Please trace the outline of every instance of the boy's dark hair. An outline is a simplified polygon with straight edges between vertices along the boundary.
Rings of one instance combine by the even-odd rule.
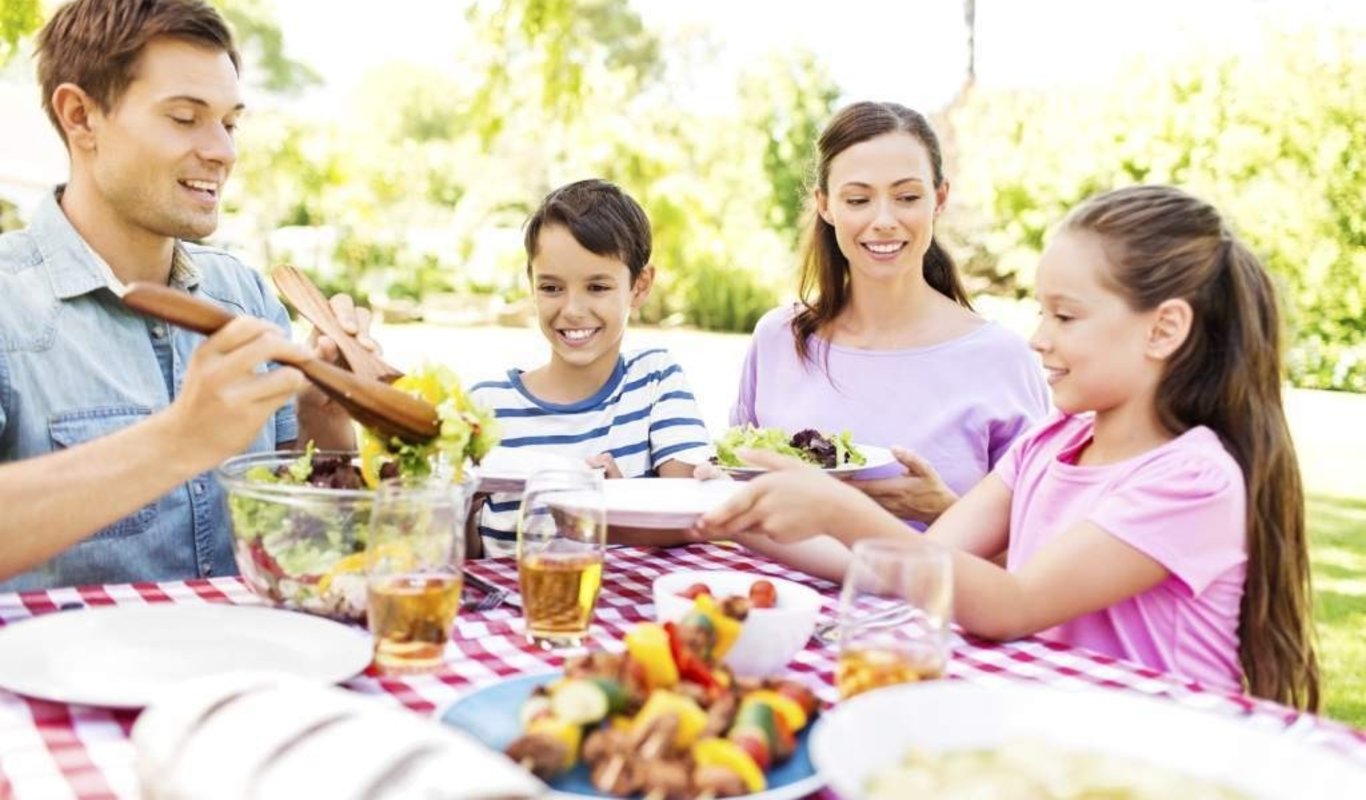
[[[36,44],[37,73],[42,93],[43,107],[65,143],[66,138],[51,103],[54,90],[63,83],[70,83],[80,87],[106,112],[115,107],[134,76],[135,65],[143,50],[153,38],[166,36],[226,52],[235,67],[240,69],[240,60],[227,24],[214,8],[201,0],[75,0],[58,9],[39,33]]]
[[[648,218],[638,203],[614,184],[600,179],[587,179],[565,185],[549,193],[527,223],[524,242],[528,274],[531,270],[531,261],[538,252],[539,236],[543,228],[552,225],[564,226],[580,245],[596,255],[617,258],[627,266],[633,283],[649,262],[652,249],[652,236]]]

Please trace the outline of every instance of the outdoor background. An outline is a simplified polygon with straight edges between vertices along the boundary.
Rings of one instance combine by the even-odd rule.
[[[748,332],[759,315],[795,292],[794,252],[803,214],[814,137],[835,108],[854,99],[896,100],[930,114],[945,144],[952,195],[939,234],[960,262],[984,314],[1028,335],[1035,313],[1030,296],[1034,264],[1051,227],[1075,202],[1102,189],[1138,182],[1178,183],[1218,204],[1274,272],[1281,285],[1289,323],[1289,410],[1309,490],[1317,605],[1329,714],[1366,726],[1366,345],[1366,3],[1344,0],[1149,0],[1143,3],[1072,0],[687,0],[389,0],[382,4],[297,0],[219,0],[247,52],[248,113],[239,136],[240,158],[216,240],[259,267],[289,261],[384,312],[383,339],[395,362],[441,361],[468,378],[545,358],[541,340],[529,326],[520,225],[546,191],[569,180],[596,175],[616,181],[641,201],[654,223],[659,281],[630,344],[666,344],[686,368],[714,433],[724,426]],[[56,4],[44,0],[0,0],[0,230],[20,226],[38,198],[66,174],[65,153],[40,110],[30,54],[31,34]]]

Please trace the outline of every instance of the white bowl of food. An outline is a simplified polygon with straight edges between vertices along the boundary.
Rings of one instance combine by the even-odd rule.
[[[659,622],[679,621],[693,607],[693,591],[703,586],[719,601],[735,596],[750,598],[752,590],[760,603],[752,603],[739,637],[722,661],[737,675],[745,677],[764,677],[781,672],[797,653],[804,648],[813,633],[822,602],[822,596],[811,588],[792,581],[756,573],[737,571],[675,571],[657,578],[652,585],[656,617]],[[772,587],[772,605],[763,602],[762,595],[769,593],[764,583]]]
[[[810,737],[813,764],[840,797],[879,800],[908,797],[1003,797],[1023,786],[1068,788],[1068,796],[1220,798],[1329,798],[1366,796],[1366,766],[1244,718],[1189,708],[1172,701],[1117,690],[1071,689],[1029,683],[981,685],[964,681],[944,680],[884,687],[845,701],[819,719]],[[1065,796],[1058,791],[1038,796]]]

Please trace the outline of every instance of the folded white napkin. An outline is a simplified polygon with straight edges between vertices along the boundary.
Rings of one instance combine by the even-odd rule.
[[[544,796],[546,787],[499,752],[491,750],[464,733],[373,698],[279,674],[238,672],[198,679],[170,688],[142,713],[132,730],[143,797],[149,800],[270,800],[323,796],[331,800],[420,797],[444,800],[509,800]]]

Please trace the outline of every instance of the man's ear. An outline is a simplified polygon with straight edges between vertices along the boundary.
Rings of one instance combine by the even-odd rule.
[[[634,279],[632,285],[632,293],[631,310],[638,310],[648,298],[652,288],[655,270],[652,264],[647,264]]]
[[[94,99],[78,86],[71,83],[63,83],[54,90],[52,98],[52,107],[58,123],[64,133],[70,149],[92,150],[95,146],[94,125],[96,116],[102,113]]]
[[[1182,346],[1189,336],[1193,322],[1193,311],[1189,303],[1183,299],[1171,299],[1161,302],[1154,311],[1146,345],[1146,353],[1149,357],[1159,360],[1164,360],[1170,357]]]

